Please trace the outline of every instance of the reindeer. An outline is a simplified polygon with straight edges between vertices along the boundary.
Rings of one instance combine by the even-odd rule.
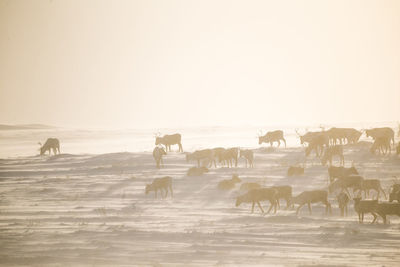
[[[296,196],[292,198],[292,203],[295,204],[299,204],[299,205],[296,211],[296,215],[298,215],[301,208],[307,203],[310,215],[312,214],[311,204],[313,203],[317,203],[322,202],[326,207],[326,212],[328,215],[328,210],[331,214],[331,206],[329,202],[328,201],[328,192],[323,190],[314,190],[310,191],[305,191]]]
[[[341,145],[333,145],[335,146],[328,147],[326,148],[322,157],[321,160],[322,165],[323,165],[324,167],[329,160],[329,165],[332,165],[332,159],[335,155],[339,156],[340,160],[340,165],[344,165],[343,146]]]
[[[326,135],[326,132],[316,131],[318,132],[311,132],[307,131],[304,135],[301,135],[298,131],[298,129],[295,129],[295,131],[298,136],[300,140],[300,142],[303,146],[306,142],[308,144],[316,137],[320,135]]]
[[[272,188],[277,190],[276,201],[277,199],[277,205],[280,210],[280,199],[284,199],[286,202],[287,209],[291,206],[292,194],[292,187],[290,186],[274,186],[270,188]]]
[[[47,150],[48,152],[49,150],[49,155],[51,155],[51,150],[53,150],[54,155],[56,155],[58,150],[58,154],[60,154],[60,144],[58,139],[56,138],[48,138],[43,146],[40,142],[38,144],[41,146],[39,150],[40,150],[40,154],[41,156],[45,154]]]
[[[164,176],[166,177],[158,178],[154,179],[152,183],[153,184],[147,184],[145,188],[145,194],[147,195],[150,191],[154,191],[155,193],[155,198],[157,198],[157,191],[160,190],[161,194],[162,199],[163,198],[167,197],[169,188],[171,195],[171,197],[173,197],[172,182],[172,178],[169,176]],[[163,189],[165,192],[165,196],[163,196]]]
[[[334,166],[330,166],[328,169],[329,178],[331,183],[336,179],[334,178],[344,178],[351,175],[357,175],[359,174],[356,168],[353,166],[349,168],[344,167],[342,166],[338,167]]]
[[[229,167],[233,167],[233,162],[235,163],[235,167],[237,167],[238,157],[238,153],[239,149],[237,148],[228,148],[230,149],[225,149],[219,156],[219,162],[223,162],[224,166],[225,164]]]
[[[376,150],[378,150],[380,155],[381,154],[386,155],[386,153],[387,153],[391,154],[390,141],[391,140],[387,137],[379,136],[380,137],[376,137],[374,142],[372,146],[371,147],[370,152],[373,154],[375,154]]]
[[[222,147],[215,147],[217,148],[213,148],[212,150],[214,154],[214,158],[217,159],[221,162],[218,163],[225,163],[219,160],[221,159],[224,157],[223,156],[223,155],[226,151],[226,149]],[[216,168],[216,163],[215,166]]]
[[[156,137],[155,145],[160,145],[160,144],[164,145],[167,152],[170,151],[171,151],[171,145],[173,145],[178,144],[179,148],[179,152],[183,152],[183,150],[181,142],[181,134],[176,133],[178,134],[168,135],[164,135],[163,137],[157,136]]]
[[[370,190],[375,190],[377,193],[377,199],[379,199],[380,193],[381,192],[383,193],[385,200],[386,198],[386,194],[382,188],[381,185],[380,181],[376,179],[364,179],[362,183],[362,191],[364,191],[364,196],[365,198],[369,197],[369,194]]]
[[[310,141],[309,144],[306,148],[305,151],[306,157],[310,155],[310,153],[314,150],[316,154],[317,157],[320,157],[321,153],[322,154],[324,147],[329,147],[329,139],[327,135],[325,134],[317,134],[319,135],[315,135]]]
[[[275,130],[277,131],[268,132],[263,136],[259,136],[259,145],[261,145],[263,143],[270,143],[271,148],[274,142],[278,142],[278,148],[280,145],[280,140],[283,140],[286,148],[286,141],[283,136],[283,131],[279,130]]]
[[[162,157],[164,156],[162,155],[166,155],[166,153],[163,147],[160,147],[158,146],[154,148],[153,153],[153,157],[156,162],[156,167],[159,168],[160,168],[160,162],[162,167],[163,166],[164,166]]]
[[[287,171],[287,176],[299,176],[304,174],[304,167],[298,166],[290,166]]]
[[[362,132],[357,130],[353,128],[344,128],[345,130],[345,136],[349,144],[356,144],[359,140],[362,134]]]
[[[249,149],[243,150],[244,149],[240,149],[239,151],[240,156],[238,157],[242,158],[243,157],[245,159],[246,163],[246,169],[248,165],[252,168],[254,167],[253,163],[254,157],[253,151]]]
[[[209,172],[208,168],[207,168],[203,166],[201,167],[191,167],[187,172],[187,176],[199,176],[204,174],[205,173]]]
[[[372,214],[374,218],[372,222],[371,223],[375,222],[377,217],[377,216],[375,213],[376,207],[378,203],[378,200],[361,200],[361,197],[356,197],[358,198],[353,198],[354,202],[354,208],[358,215],[359,221],[359,223],[363,223],[364,217],[364,216],[366,213],[370,213]]]
[[[380,137],[384,139],[388,139],[389,141],[389,149],[390,147],[390,143],[391,139],[393,142],[393,146],[395,146],[394,133],[393,129],[392,129],[388,127],[385,127],[381,128],[376,128],[365,130],[366,135],[367,137],[371,137],[375,140]]]
[[[199,166],[200,168],[200,161],[202,160],[206,160],[208,163],[212,165],[212,162],[214,162],[214,166],[216,166],[214,154],[214,151],[211,149],[205,149],[201,150],[198,150],[192,153],[187,153],[186,156],[186,160],[187,162],[192,161],[197,161],[198,168]]]
[[[270,188],[262,188],[258,189],[253,189],[244,194],[237,197],[236,202],[236,207],[237,207],[242,203],[252,203],[252,207],[251,212],[252,214],[254,211],[254,207],[256,202],[263,214],[265,212],[264,211],[259,201],[263,201],[267,200],[269,201],[271,205],[268,211],[266,212],[269,213],[273,207],[274,209],[274,213],[276,213],[277,200],[276,197],[277,193],[278,193],[276,189]]]
[[[347,194],[350,195],[348,188],[352,188],[353,190],[353,194],[354,194],[356,190],[361,191],[362,189],[363,177],[356,175],[353,175],[341,178],[340,178],[330,183],[329,188],[329,192],[332,193],[338,189],[341,189],[341,192],[346,191]]]
[[[346,132],[345,128],[337,128],[333,127],[326,132],[329,137],[330,141],[332,145],[337,145],[337,143],[340,143],[340,145],[344,144],[344,142],[346,138]]]
[[[389,191],[389,202],[393,202],[395,199],[399,204],[400,202],[400,184],[396,183],[392,185]]]
[[[337,195],[337,199],[339,206],[342,218],[343,217],[348,215],[348,204],[350,199],[348,195],[346,193],[342,192]]]
[[[240,183],[241,181],[237,174],[233,174],[231,179],[227,180],[222,180],[224,181],[219,182],[218,187],[218,189],[223,190],[230,190],[234,188],[236,183]]]
[[[386,216],[389,215],[395,215],[400,216],[400,203],[378,203],[375,207],[374,212],[375,212],[380,216],[382,217],[384,225],[385,224],[387,223],[387,219]],[[376,220],[376,217],[375,217],[373,222],[377,221]]]

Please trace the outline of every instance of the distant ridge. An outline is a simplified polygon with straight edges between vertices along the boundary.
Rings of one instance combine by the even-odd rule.
[[[14,125],[10,125],[0,124],[0,130],[20,130],[37,129],[52,129],[57,127],[41,124],[30,124]]]

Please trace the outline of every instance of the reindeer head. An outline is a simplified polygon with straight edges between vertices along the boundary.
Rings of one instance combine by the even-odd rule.
[[[263,143],[264,141],[264,135],[263,137],[262,132],[260,129],[257,134],[257,137],[259,141],[259,145]]]
[[[358,142],[362,134],[362,132],[360,131],[356,131],[355,135],[353,136],[355,137],[354,140],[356,142]]]
[[[41,157],[43,154],[44,156],[44,154],[46,150],[45,151],[44,147],[41,142],[38,142],[38,143],[40,147],[39,149]]]
[[[328,187],[329,193],[333,193],[336,189],[338,185],[338,180],[333,181],[335,182],[330,183]]]
[[[245,195],[241,195],[243,196],[238,196],[236,199],[235,207],[236,205],[236,207],[240,206],[241,203],[244,202]]]
[[[151,184],[146,184],[145,191],[146,196],[152,189],[152,188]]]
[[[155,145],[157,145],[161,144],[163,140],[162,139],[160,132],[156,132],[158,133],[154,134],[155,139],[156,137]]]
[[[358,196],[358,197],[353,198],[355,205],[358,205],[361,200],[361,197]]]
[[[237,174],[233,174],[232,177],[232,179],[231,180],[236,183],[240,183],[241,181],[241,180]]]
[[[160,155],[162,156],[163,155],[167,155],[166,151],[165,150],[162,146],[159,146]]]
[[[299,138],[302,145],[304,144],[304,136],[300,134],[297,128],[296,127],[295,131]]]

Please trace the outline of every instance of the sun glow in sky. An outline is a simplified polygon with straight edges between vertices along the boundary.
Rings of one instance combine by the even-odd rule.
[[[25,1],[0,1],[0,123],[43,123],[61,126],[120,127],[180,127],[202,125],[325,123],[363,121],[398,121],[400,112],[400,1],[230,1]]]

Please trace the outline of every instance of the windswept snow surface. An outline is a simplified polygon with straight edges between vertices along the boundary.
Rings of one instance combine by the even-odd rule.
[[[156,169],[151,152],[154,145],[154,137],[143,134],[143,146],[136,149],[143,152],[95,153],[114,146],[98,136],[90,139],[88,133],[78,132],[70,135],[65,131],[61,142],[62,154],[54,156],[27,156],[37,154],[35,143],[26,145],[36,139],[43,142],[47,135],[42,131],[26,134],[19,132],[12,136],[8,130],[6,138],[13,144],[1,151],[3,157],[0,161],[0,264],[4,266],[24,265],[37,266],[49,265],[58,266],[130,266],[135,265],[176,266],[251,265],[297,266],[318,265],[341,266],[398,266],[400,259],[400,218],[390,215],[390,224],[368,224],[372,219],[372,215],[366,215],[365,224],[359,224],[351,200],[348,217],[341,218],[334,193],[329,198],[334,214],[326,216],[323,204],[314,204],[312,216],[305,205],[297,217],[293,209],[286,210],[284,200],[276,214],[262,214],[256,206],[254,214],[250,213],[251,205],[245,203],[235,208],[235,199],[239,194],[240,183],[232,191],[219,191],[216,185],[236,172],[243,182],[258,182],[264,186],[279,185],[292,185],[294,196],[305,190],[327,189],[328,183],[327,167],[323,167],[314,156],[308,158],[304,177],[286,177],[287,166],[304,161],[304,148],[298,145],[295,134],[289,137],[288,147],[271,148],[267,145],[257,146],[254,132],[249,141],[243,136],[232,141],[230,133],[221,133],[210,128],[210,136],[214,133],[216,138],[208,143],[206,138],[183,136],[183,146],[185,150],[218,146],[234,146],[234,142],[243,147],[253,147],[255,154],[255,167],[246,170],[244,160],[240,158],[238,168],[217,167],[202,176],[186,177],[186,171],[196,163],[186,161],[184,153],[170,152],[164,159],[165,168]],[[379,179],[386,193],[393,182],[393,176],[400,176],[400,158],[393,153],[389,156],[371,155],[369,151],[372,142],[364,137],[358,145],[345,145],[345,158],[347,167],[353,162],[362,176],[371,179]],[[155,178],[168,175],[173,178],[174,195],[163,199],[154,197],[154,191],[145,196],[144,187]],[[121,140],[115,132],[115,144],[123,144],[123,140],[128,140],[129,133],[120,134]],[[13,145],[20,155],[10,154]],[[2,132],[2,143],[6,143],[5,137],[6,133]],[[131,145],[141,142],[131,139]],[[262,206],[267,208],[269,204],[265,201]]]

